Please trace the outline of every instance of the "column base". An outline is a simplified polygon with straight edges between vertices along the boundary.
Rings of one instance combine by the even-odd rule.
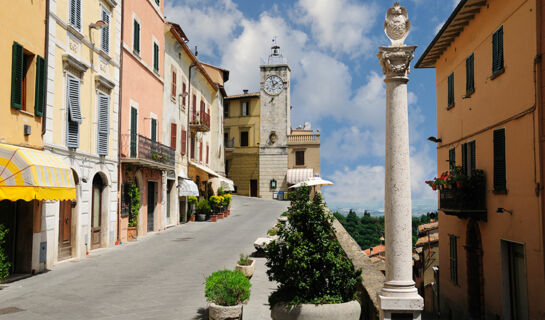
[[[407,292],[404,294],[396,294],[396,296],[386,295],[382,292],[379,292],[378,299],[380,310],[380,320],[421,320],[421,315],[424,305],[423,298],[417,294],[416,289],[412,292]]]

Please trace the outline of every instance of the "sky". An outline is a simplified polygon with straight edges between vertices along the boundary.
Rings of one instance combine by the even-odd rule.
[[[310,120],[313,129],[321,129],[321,176],[336,184],[322,188],[327,205],[332,209],[383,210],[384,192],[385,92],[382,71],[377,57],[378,47],[391,44],[384,34],[383,25],[386,11],[395,1],[314,0],[165,0],[165,17],[180,25],[188,37],[190,49],[198,46],[199,60],[229,69],[231,78],[225,85],[228,95],[239,94],[244,90],[259,91],[259,67],[261,59],[269,56],[272,38],[275,37],[292,70],[291,79],[292,128]],[[412,68],[460,0],[404,0],[399,3],[407,9],[411,23],[411,31],[404,43],[418,46],[412,63],[408,86],[411,181],[413,213],[435,210],[437,206],[437,194],[423,182],[436,176],[437,161],[435,145],[426,139],[436,135],[435,70]]]

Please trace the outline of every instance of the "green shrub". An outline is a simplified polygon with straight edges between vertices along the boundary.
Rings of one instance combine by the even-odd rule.
[[[129,222],[128,226],[131,227],[137,227],[138,223],[138,219],[139,211],[141,206],[140,201],[140,193],[138,187],[135,183],[131,183],[129,186],[128,196],[129,196],[130,201],[129,205],[130,209],[129,216]]]
[[[188,203],[191,204],[196,204],[197,202],[197,197],[193,196],[189,196],[188,199]]]
[[[0,282],[7,278],[9,275],[9,270],[11,265],[8,261],[7,255],[5,251],[4,246],[9,230],[6,228],[1,224],[0,225]]]
[[[209,215],[211,210],[211,208],[208,200],[204,199],[198,201],[196,210],[198,214],[204,214]]]
[[[217,191],[217,195],[219,196],[223,196],[225,193],[225,192],[222,187],[219,187]]]
[[[223,306],[232,306],[243,303],[249,300],[250,294],[250,289],[251,285],[248,279],[240,271],[222,270],[213,273],[206,279],[205,294],[207,301]]]
[[[308,303],[320,304],[325,303],[340,303],[354,300],[357,286],[361,279],[361,270],[356,270],[337,240],[332,225],[332,214],[326,213],[321,196],[317,194],[311,202],[309,198],[309,187],[302,187],[290,195],[291,204],[288,210],[288,226],[280,226],[278,231],[279,239],[271,242],[266,248],[267,258],[266,266],[268,267],[267,273],[270,280],[278,282],[279,286],[269,297],[270,307],[279,302],[284,302],[290,305]]]
[[[238,260],[237,264],[245,266],[249,265],[253,262],[251,261],[253,260],[249,259],[249,255],[245,255],[241,253],[240,255],[240,259]]]

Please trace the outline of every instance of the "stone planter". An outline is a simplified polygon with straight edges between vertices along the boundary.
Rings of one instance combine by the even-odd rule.
[[[129,241],[138,239],[137,238],[137,227],[128,227],[127,230],[127,238]]]
[[[206,221],[206,214],[197,214],[197,221]]]
[[[251,264],[249,265],[241,265],[237,263],[236,267],[236,271],[237,270],[243,273],[247,278],[251,278],[255,270],[255,260],[251,259],[250,258]]]
[[[213,303],[210,303],[209,308],[209,320],[235,320],[242,319],[242,315],[243,309],[241,304],[234,306],[223,306],[217,305]]]
[[[347,320],[359,320],[361,311],[361,305],[356,301],[351,301],[351,302],[336,304],[321,304],[317,305],[311,304],[304,304],[292,306],[288,306],[284,304],[275,304],[271,311],[271,318],[274,320],[319,320],[340,319]]]

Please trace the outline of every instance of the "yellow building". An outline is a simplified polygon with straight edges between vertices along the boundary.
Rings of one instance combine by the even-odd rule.
[[[0,226],[8,230],[3,249],[7,256],[7,261],[10,265],[9,273],[28,274],[44,271],[47,265],[43,255],[50,243],[45,234],[48,227],[42,214],[45,201],[59,205],[59,200],[75,200],[75,191],[71,170],[62,164],[59,159],[43,151],[43,140],[44,122],[46,115],[46,98],[48,69],[46,63],[46,0],[17,1],[3,8],[0,14],[1,45],[0,60],[2,67],[0,93],[1,107],[0,116]]]
[[[310,123],[306,123],[305,125],[291,130],[291,133],[288,137],[288,167],[287,180],[288,184],[295,184],[320,174],[321,163],[320,158],[320,135],[319,130],[313,131],[310,126]]]
[[[121,18],[121,2],[114,0],[58,0],[49,2],[48,57],[49,75],[47,85],[48,92],[46,113],[47,117],[44,139],[45,147],[53,154],[61,158],[64,164],[72,169],[77,190],[77,200],[71,203],[47,203],[45,209],[47,220],[56,223],[48,226],[47,235],[48,240],[47,263],[49,267],[64,259],[83,256],[92,249],[111,246],[116,242],[118,232],[116,223],[118,195],[117,191],[118,171],[118,119]]]
[[[536,43],[543,35],[538,36],[536,22],[543,20],[535,13],[542,10],[541,1],[511,0],[486,1],[462,0],[416,64],[416,68],[435,68],[437,95],[437,152],[438,174],[460,165],[464,174],[470,177],[469,185],[441,190],[439,202],[441,227],[439,232],[440,264],[440,294],[441,316],[447,319],[543,319],[545,312],[544,234],[542,201],[541,160],[538,151],[541,122],[536,100],[542,90],[537,90],[536,71],[543,67]],[[484,172],[484,180],[478,177]]]
[[[258,185],[259,177],[259,152],[260,130],[260,92],[250,93],[246,91],[243,94],[230,96],[225,99],[224,118],[224,141],[226,154],[225,159],[225,169],[227,177],[233,180],[236,187],[237,194],[255,197],[259,195]]]

